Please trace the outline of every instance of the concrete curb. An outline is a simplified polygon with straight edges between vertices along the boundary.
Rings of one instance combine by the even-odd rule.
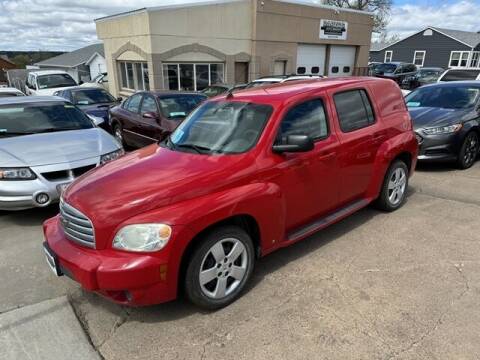
[[[45,359],[52,360],[60,359],[79,360],[97,360],[101,358],[91,345],[66,297],[62,297],[46,301],[33,305],[10,311],[0,315],[0,360],[26,359],[39,360]]]

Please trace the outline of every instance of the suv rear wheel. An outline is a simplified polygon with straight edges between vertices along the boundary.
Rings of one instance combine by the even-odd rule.
[[[380,195],[376,202],[376,206],[381,210],[390,212],[398,209],[404,204],[408,187],[409,173],[407,165],[402,160],[395,160],[392,164],[386,174],[382,187]]]
[[[250,237],[242,228],[234,226],[224,226],[216,229],[209,233],[204,240],[193,253],[186,271],[185,284],[186,296],[197,306],[210,310],[221,308],[228,305],[236,299],[244,288],[252,273],[255,260],[253,243]]]

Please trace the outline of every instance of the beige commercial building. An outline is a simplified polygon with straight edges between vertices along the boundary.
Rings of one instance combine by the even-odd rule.
[[[288,74],[315,74],[331,76],[342,76],[355,74],[358,70],[367,66],[373,22],[372,13],[308,4],[299,0],[222,0],[141,9],[96,20],[97,34],[104,43],[111,92],[117,95],[128,95],[137,90],[200,90],[213,83],[244,83],[262,76]]]

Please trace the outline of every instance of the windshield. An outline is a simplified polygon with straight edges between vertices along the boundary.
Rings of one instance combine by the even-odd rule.
[[[384,64],[379,64],[374,67],[374,71],[377,72],[389,73],[393,73],[397,68],[397,65],[389,63],[382,63]]]
[[[256,81],[247,85],[246,88],[253,88],[262,86],[272,84],[276,84],[280,82],[278,81]]]
[[[193,110],[203,101],[205,100],[205,96],[193,95],[187,95],[181,96],[175,95],[177,96],[158,98],[162,114],[166,117],[170,119],[180,118],[184,118]]]
[[[86,105],[99,104],[112,103],[116,101],[107,91],[99,89],[90,89],[86,90],[78,90],[73,92],[73,96],[74,104],[79,105]]]
[[[405,98],[408,108],[421,107],[428,107],[454,109],[465,109],[474,107],[478,100],[480,92],[480,87],[468,86],[437,86],[420,88],[411,93]]]
[[[445,82],[454,81],[475,80],[476,80],[480,73],[480,70],[451,70],[446,72],[444,76],[442,77],[441,81]]]
[[[41,89],[54,88],[74,86],[77,86],[77,84],[71,76],[67,74],[53,74],[47,75],[38,76],[37,79],[38,88]]]
[[[266,105],[242,102],[238,102],[219,101],[217,102],[209,102],[203,105],[193,112],[174,132],[171,136],[168,142],[170,149],[192,151],[199,153],[225,153],[236,154],[245,152],[254,146],[258,140],[273,110],[272,106]]]
[[[49,132],[73,130],[86,129],[94,128],[92,121],[81,111],[72,105],[61,103],[38,103],[36,104],[24,104],[6,105],[0,106],[0,137],[7,136],[15,136]]]
[[[425,69],[423,70],[419,70],[418,75],[419,78],[424,79],[430,79],[437,78],[441,75],[442,71],[440,70],[429,70]]]

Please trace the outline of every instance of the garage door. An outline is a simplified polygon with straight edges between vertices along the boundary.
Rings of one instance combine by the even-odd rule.
[[[356,50],[356,46],[343,46],[333,45],[330,47],[329,70],[328,77],[343,76],[348,76],[352,75],[355,61]]]
[[[302,45],[298,45],[297,56],[297,74],[301,75],[306,74],[313,74],[324,75],[325,64],[326,54],[326,45]]]

